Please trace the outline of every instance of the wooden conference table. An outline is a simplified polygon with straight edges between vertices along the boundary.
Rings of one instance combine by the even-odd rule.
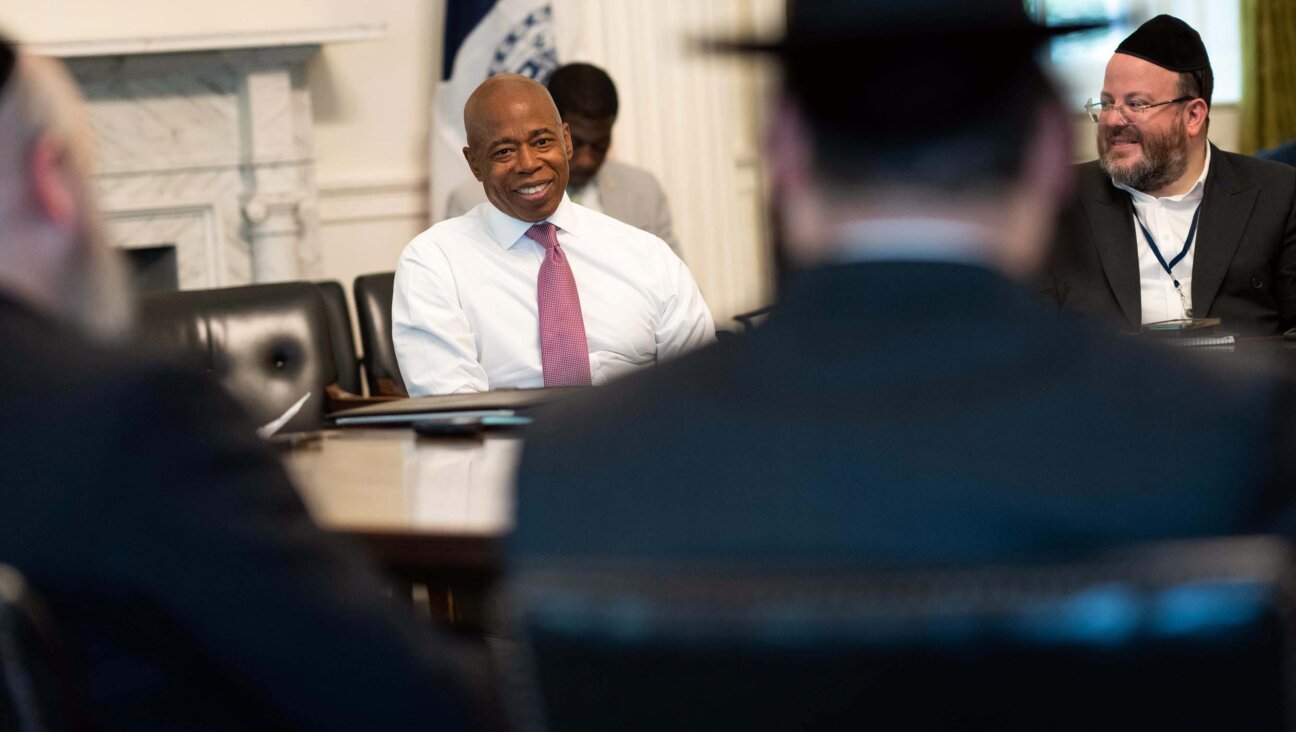
[[[473,586],[488,586],[500,572],[501,542],[513,524],[513,491],[516,465],[522,442],[510,432],[488,433],[483,437],[421,437],[408,427],[385,428],[352,428],[301,434],[285,443],[284,463],[295,480],[312,515],[322,527],[358,541],[395,576],[411,582]]]
[[[522,444],[516,432],[488,432],[482,437],[419,437],[409,426],[336,429],[298,435],[280,443],[285,449],[284,461],[319,525],[358,541],[395,576],[411,582],[488,587],[500,573],[503,541],[513,525],[515,471]],[[1259,366],[1263,364],[1296,377],[1296,342],[1277,338],[1247,338],[1228,348],[1187,349],[1194,357]],[[539,392],[478,395],[468,402],[504,398],[510,403],[489,406],[526,406]]]

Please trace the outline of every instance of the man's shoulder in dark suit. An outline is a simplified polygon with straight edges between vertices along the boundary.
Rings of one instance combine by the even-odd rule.
[[[1296,140],[1294,140],[1256,153],[1257,158],[1274,161],[1289,165],[1296,166]]]
[[[1296,324],[1296,167],[1224,151],[1212,146],[1194,262],[1194,300],[1202,299],[1210,308],[1200,316],[1224,318],[1224,326],[1244,333],[1273,334]],[[1137,246],[1129,196],[1115,187],[1096,161],[1076,165],[1076,193],[1061,213],[1042,288],[1060,308],[1097,316],[1126,331],[1137,327],[1139,318]],[[1207,281],[1212,285],[1199,293]]]
[[[449,664],[436,655],[437,640],[402,622],[380,599],[383,589],[364,560],[314,527],[290,482],[237,406],[204,375],[138,359],[124,350],[100,346],[8,299],[0,299],[0,337],[7,351],[0,368],[0,461],[4,466],[0,561],[16,565],[46,598],[65,641],[92,717],[106,729],[277,727],[345,728],[442,720],[453,729],[465,724]]]
[[[1217,147],[1212,147],[1212,155],[1224,158],[1241,176],[1252,177],[1258,180],[1277,182],[1291,186],[1296,179],[1296,169],[1290,165],[1276,160],[1230,152],[1222,150]]]
[[[1155,347],[1110,335],[1087,320],[1058,319],[1023,289],[983,270],[949,265],[898,264],[838,267],[803,281],[760,329],[603,388],[539,425],[523,451],[514,557],[617,555],[675,559],[943,562],[1032,557],[1150,539],[1265,529],[1280,513],[1262,515],[1261,506],[1286,505],[1272,479],[1283,403],[1277,383],[1261,377],[1227,376]]]

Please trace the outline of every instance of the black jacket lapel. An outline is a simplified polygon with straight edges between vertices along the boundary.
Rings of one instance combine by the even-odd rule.
[[[1239,245],[1259,194],[1259,187],[1243,189],[1227,156],[1212,145],[1211,154],[1211,167],[1206,180],[1197,238],[1194,244],[1192,298],[1194,313],[1204,317],[1209,312]]]
[[[1132,327],[1136,329],[1141,325],[1141,308],[1139,266],[1133,222],[1132,205],[1128,195],[1113,186],[1107,176],[1103,175],[1100,184],[1092,195],[1084,197],[1083,204],[1102,267],[1123,314]]]

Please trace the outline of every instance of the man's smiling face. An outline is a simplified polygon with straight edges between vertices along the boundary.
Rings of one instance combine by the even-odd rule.
[[[572,152],[570,133],[562,122],[549,94],[542,85],[520,76],[496,76],[488,80],[474,92],[465,108],[465,122],[469,145],[463,151],[475,177],[482,183],[487,197],[498,210],[516,219],[535,223],[547,219],[558,207],[569,180],[569,162]]]
[[[1102,102],[1122,105],[1121,109],[1103,112],[1099,119],[1097,139],[1101,168],[1117,182],[1137,190],[1153,193],[1175,182],[1186,171],[1189,145],[1182,104],[1171,104],[1154,107],[1139,114],[1128,110],[1130,103],[1156,104],[1180,97],[1179,74],[1130,55],[1116,52],[1107,66],[1102,94]]]

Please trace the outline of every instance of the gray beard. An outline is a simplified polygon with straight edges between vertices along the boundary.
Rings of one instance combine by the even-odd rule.
[[[1144,137],[1142,158],[1134,165],[1126,166],[1113,165],[1108,154],[1101,155],[1099,161],[1100,168],[1115,182],[1141,192],[1160,190],[1182,177],[1187,170],[1188,156],[1186,148],[1182,144],[1170,145],[1153,144],[1150,147]]]
[[[1110,166],[1106,157],[1100,159],[1100,166],[1115,182],[1141,192],[1162,189],[1180,178],[1187,169],[1187,156],[1181,151],[1174,151],[1162,159],[1153,159],[1146,156],[1136,164],[1126,167]]]

